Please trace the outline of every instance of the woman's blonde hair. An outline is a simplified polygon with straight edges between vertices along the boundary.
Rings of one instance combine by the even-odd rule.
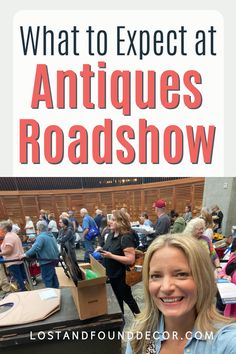
[[[120,210],[115,210],[113,213],[113,218],[114,218],[116,222],[116,226],[117,230],[120,234],[124,234],[128,232],[128,233],[131,232],[131,226],[130,221],[126,213]]]
[[[160,236],[153,241],[149,247],[145,256],[143,268],[144,300],[144,307],[140,314],[137,317],[132,328],[134,338],[131,342],[132,349],[132,353],[135,354],[145,353],[148,345],[150,342],[145,341],[145,332],[149,331],[152,333],[157,330],[159,318],[161,314],[149,292],[149,267],[151,259],[155,252],[165,247],[175,247],[184,253],[187,259],[192,275],[197,287],[196,317],[195,322],[195,328],[201,332],[210,331],[216,332],[218,330],[215,326],[220,324],[224,325],[235,321],[226,318],[219,314],[216,309],[216,298],[215,298],[217,290],[209,254],[204,250],[199,242],[195,238],[190,235],[176,234]],[[134,334],[138,332],[143,332],[142,340],[137,340]]]
[[[206,228],[213,228],[214,226],[214,225],[213,221],[212,216],[208,208],[207,207],[203,207],[201,210],[201,218],[203,218],[204,219]]]

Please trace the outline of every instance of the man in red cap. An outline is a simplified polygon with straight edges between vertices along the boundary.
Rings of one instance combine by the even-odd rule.
[[[160,200],[155,201],[153,205],[154,208],[155,206],[155,210],[158,218],[156,223],[154,226],[155,233],[154,234],[154,238],[151,239],[149,243],[150,244],[153,240],[155,238],[161,235],[166,234],[170,232],[170,219],[166,213],[165,214],[166,202],[162,199],[158,199]]]

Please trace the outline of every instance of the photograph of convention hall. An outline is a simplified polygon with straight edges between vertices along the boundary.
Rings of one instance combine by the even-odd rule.
[[[144,306],[142,275],[142,265],[145,254],[153,240],[164,234],[190,233],[194,236],[195,228],[202,228],[200,237],[211,245],[210,252],[216,272],[222,271],[222,262],[229,260],[230,248],[236,234],[236,222],[234,212],[236,204],[236,178],[195,178],[99,177],[84,178],[14,177],[10,178],[2,177],[0,181],[0,299],[0,342],[6,352],[11,353],[19,338],[22,339],[22,349],[33,349],[36,354],[41,353],[42,349],[57,350],[58,342],[66,349],[66,336],[70,343],[70,350],[72,354],[79,348],[93,354],[99,349],[104,353],[124,353],[124,341],[117,335],[130,326],[134,318]],[[19,297],[24,305],[24,295],[27,294],[27,316],[11,310],[11,315],[5,316],[4,304],[15,302]],[[37,291],[42,299],[52,298],[52,308],[41,311],[36,300]],[[125,266],[117,260],[116,265],[109,261],[111,253],[124,255],[128,260]],[[116,235],[125,228],[128,236],[118,243]],[[50,330],[57,327],[64,328],[58,333],[45,334]],[[219,298],[218,310],[223,314],[225,306]],[[131,256],[122,251],[125,247],[132,248]],[[106,332],[102,340],[97,336],[102,330]],[[108,338],[107,333],[113,329],[114,338]],[[88,337],[95,328],[95,338]],[[84,334],[85,340],[77,342]],[[28,310],[29,300],[32,306]],[[28,297],[32,294],[32,302]],[[46,292],[49,287],[51,292]],[[31,338],[33,332],[35,337]]]

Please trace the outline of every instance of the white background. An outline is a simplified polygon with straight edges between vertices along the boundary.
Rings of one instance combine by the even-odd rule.
[[[221,15],[217,12],[159,11],[115,11],[110,12],[106,11],[40,12],[19,12],[14,18],[14,40],[13,44],[14,70],[14,174],[22,175],[29,174],[48,176],[52,175],[56,176],[66,170],[67,176],[73,176],[78,170],[81,176],[91,176],[94,172],[99,176],[105,175],[152,176],[158,174],[164,176],[186,176],[185,168],[189,169],[191,175],[202,175],[211,176],[223,170],[223,133],[223,23]],[[137,138],[130,142],[134,147],[137,153],[136,159],[130,164],[123,164],[116,158],[116,150],[122,147],[117,143],[115,131],[113,135],[113,164],[97,164],[92,158],[92,129],[98,124],[102,124],[104,119],[109,117],[113,121],[115,129],[123,124],[127,124],[135,130]],[[158,29],[164,33],[164,53],[167,53],[166,34],[170,30],[174,30],[180,38],[179,31],[182,25],[187,31],[185,35],[185,48],[186,56],[181,55],[180,48],[180,40],[174,42],[177,46],[177,53],[174,57],[167,54],[160,56],[154,54],[152,44],[154,40],[150,40],[150,54],[141,61],[133,52],[128,56],[120,56],[116,55],[117,35],[117,26],[125,26],[121,36],[126,42],[122,42],[122,48],[129,48],[129,42],[126,30],[132,33],[136,30],[148,30],[151,36]],[[65,30],[69,33],[75,24],[79,30],[78,41],[80,56],[62,56],[55,52],[54,56],[33,55],[31,49],[28,55],[23,54],[20,26],[24,26],[25,39],[29,24],[35,31],[38,25],[41,32],[44,26],[53,31],[55,47],[59,41],[58,34],[61,30]],[[216,125],[216,135],[214,143],[212,164],[205,164],[200,150],[198,164],[191,164],[186,132],[186,124],[195,127],[201,125],[205,127],[207,132],[210,125]],[[19,164],[19,152],[20,140],[18,124],[21,117],[36,119],[40,125],[40,144],[41,162],[37,165],[31,163],[31,151],[28,164]],[[160,134],[160,164],[152,164],[149,156],[147,165],[140,165],[138,161],[138,123],[140,117],[148,120],[148,125],[152,124],[158,127]],[[110,74],[116,70],[129,70],[131,74],[131,116],[124,117],[121,110],[114,109],[110,103],[110,87],[109,82]],[[66,109],[57,109],[56,104],[56,76],[57,70],[72,70],[77,74],[78,88],[78,109],[70,109],[66,101]],[[135,103],[135,82],[134,78],[135,70],[141,70],[145,73],[149,70],[154,70],[156,74],[156,109],[146,110],[139,110]],[[74,141],[66,138],[71,125],[83,124],[88,131],[88,147],[89,155],[88,164],[73,165],[67,157],[68,143]],[[59,125],[65,133],[65,156],[61,164],[49,164],[44,157],[44,146],[43,133],[46,127],[52,124]],[[47,109],[44,103],[40,103],[39,109],[30,109],[36,65],[40,63],[48,65],[49,76],[54,109]],[[168,110],[162,107],[160,100],[160,78],[162,73],[168,70],[175,70],[180,76],[180,104],[176,109]],[[178,126],[182,129],[184,137],[183,158],[179,164],[169,164],[164,158],[164,129],[173,124]],[[202,84],[197,86],[203,96],[203,105],[198,109],[189,110],[183,103],[183,95],[190,92],[184,87],[183,80],[184,73],[189,70],[194,70],[200,73],[202,77]],[[106,56],[89,56],[87,51],[88,39],[86,31],[91,24],[95,32],[94,39],[99,30],[106,31],[108,40],[108,50]],[[83,108],[82,87],[82,81],[79,74],[84,63],[89,63],[96,76],[92,80],[91,96],[96,108],[91,110]],[[97,88],[97,60],[104,60],[107,65],[107,109],[99,110],[96,103],[98,95]],[[206,56],[198,56],[195,52],[196,34],[200,29],[206,33]],[[214,45],[215,57],[210,52],[210,36],[207,35],[211,25],[216,32]],[[135,41],[135,47],[138,53],[139,47],[138,32]],[[69,40],[69,52],[73,53],[72,40]]]

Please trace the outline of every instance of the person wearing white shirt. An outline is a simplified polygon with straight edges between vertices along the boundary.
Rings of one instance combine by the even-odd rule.
[[[24,229],[25,227],[26,236],[31,240],[35,239],[36,235],[35,227],[34,226],[33,222],[30,217],[31,216],[25,216],[25,219],[26,223]]]
[[[49,231],[53,234],[56,239],[57,239],[58,235],[58,231],[57,224],[55,220],[54,214],[52,212],[50,215],[49,213],[48,219],[49,217],[48,231]]]

